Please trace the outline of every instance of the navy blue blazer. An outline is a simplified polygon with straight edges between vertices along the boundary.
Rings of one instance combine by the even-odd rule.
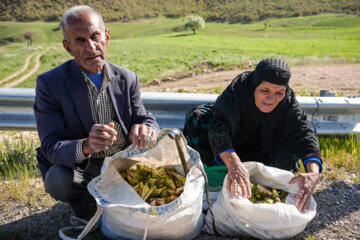
[[[61,65],[37,77],[36,92],[34,110],[41,145],[37,150],[37,159],[41,173],[44,178],[47,171],[53,165],[63,165],[74,169],[76,167],[74,161],[76,146],[79,140],[87,138],[93,124],[92,115],[88,96],[86,83],[80,69],[74,60],[69,60]],[[116,114],[118,122],[121,126],[126,139],[127,145],[131,144],[129,137],[128,137],[133,124],[145,124],[151,126],[155,131],[159,132],[159,127],[153,115],[146,111],[140,98],[139,80],[137,75],[133,72],[129,70],[106,61],[106,69],[110,80],[107,89],[110,95]]]

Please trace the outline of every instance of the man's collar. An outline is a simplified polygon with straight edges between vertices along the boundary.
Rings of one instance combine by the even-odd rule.
[[[108,79],[108,83],[109,82],[115,77],[114,74],[117,75],[117,72],[114,73],[114,71],[113,67],[109,62],[105,61],[105,63],[103,67],[103,70],[105,74],[104,73],[104,77],[106,73],[106,78]],[[78,66],[78,67],[82,73],[86,73],[85,71]],[[86,74],[85,74],[84,77],[88,75]]]
[[[103,69],[104,72],[103,81],[101,85],[101,86],[100,90],[102,88],[106,88],[108,84],[111,80],[111,78],[109,78],[107,68],[105,63]],[[87,81],[92,84],[93,84],[92,82],[85,71],[83,69],[79,68],[80,69],[85,81]]]
[[[113,67],[112,64],[106,61],[104,65],[104,67],[106,70],[107,77],[109,82],[113,79],[115,79],[116,75],[120,74],[119,73],[116,69],[116,68]]]

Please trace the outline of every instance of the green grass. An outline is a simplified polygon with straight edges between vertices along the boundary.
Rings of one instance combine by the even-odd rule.
[[[148,19],[131,22],[128,23],[118,22],[106,24],[106,27],[109,28],[111,35],[111,39],[121,39],[136,38],[140,38],[159,35],[169,33],[176,31],[176,28],[182,29],[182,23],[183,25],[182,19],[167,19],[163,17],[160,17],[155,19]]]
[[[55,44],[51,44],[47,43],[43,45],[42,51],[44,51],[48,46],[52,46],[55,47],[46,53],[47,54],[42,55],[40,59],[41,63],[40,68],[38,72],[31,76],[23,82],[15,86],[17,88],[33,88],[35,87],[36,79],[37,75],[50,70],[55,67],[72,58],[71,57],[66,51],[65,51],[60,43]]]
[[[12,74],[17,71],[20,70],[25,63],[26,58],[31,54],[33,53],[33,50],[30,50],[25,47],[22,46],[23,44],[11,44],[3,48],[0,47],[0,58],[2,62],[1,66],[0,67],[0,80],[1,80]]]
[[[106,24],[110,30],[111,36],[110,45],[108,51],[108,60],[138,73],[141,82],[148,82],[156,78],[160,79],[188,69],[192,66],[205,61],[210,62],[217,66],[225,66],[229,68],[240,66],[247,61],[258,61],[266,57],[279,57],[285,59],[291,66],[300,65],[339,63],[360,63],[360,17],[349,15],[319,15],[317,16],[277,19],[269,19],[265,21],[246,24],[207,23],[205,29],[194,35],[190,31],[174,32],[175,28],[181,29],[183,23],[182,19],[169,19],[160,17],[156,19],[144,20],[128,23],[112,23]],[[42,64],[38,73],[45,72],[71,58],[64,50],[61,43],[61,34],[57,28],[57,23],[36,22],[32,23],[15,23],[0,22],[0,36],[8,37],[12,36],[21,37],[25,29],[35,29],[33,46],[40,46],[44,49],[50,45],[56,48],[41,57]],[[3,63],[0,67],[0,80],[19,69],[24,63],[26,56],[30,54],[25,42],[15,43],[0,47],[0,59]],[[17,87],[35,87],[36,74]],[[264,30],[264,22],[269,26]]]
[[[39,207],[53,205],[54,201],[50,197],[45,191],[37,164],[35,148],[39,145],[39,140],[36,132],[27,133],[6,131],[0,131],[0,137],[0,203],[1,201],[0,208],[4,208],[11,202],[18,202],[22,203],[26,206],[27,214],[30,216],[39,211]],[[9,232],[0,232],[0,239],[22,239],[21,233]],[[16,213],[7,213],[11,215]]]
[[[12,179],[21,177],[21,173],[27,177],[36,177],[40,176],[37,170],[36,152],[35,149],[39,144],[39,140],[35,132],[25,135],[20,132],[14,132],[2,131],[1,135],[6,137],[0,139],[0,178]],[[319,136],[319,141],[323,162],[329,166],[356,173],[360,173],[360,141],[352,135],[343,137],[333,136]]]
[[[7,80],[7,81],[0,84],[0,87],[4,87],[4,85],[5,85],[20,78],[25,75],[28,74],[29,71],[34,67],[35,67],[36,62],[35,61],[36,55],[38,54],[36,54],[32,56],[28,65],[27,69],[23,72],[16,76],[12,78]],[[14,86],[17,87],[18,87],[18,85]],[[25,64],[25,61],[24,62]]]
[[[360,143],[359,139],[355,139],[353,135],[342,137],[334,137],[336,136],[328,137],[319,137],[319,141],[322,155],[324,162],[328,163],[338,169],[342,168],[348,171],[359,173],[360,171]]]
[[[25,136],[20,133],[12,132],[6,132],[2,131],[1,134],[3,136],[0,140],[0,178],[10,179],[26,177],[39,177],[39,172],[37,168],[36,153],[35,149],[39,144],[38,137],[33,135]]]
[[[59,23],[42,22],[38,22],[27,22],[23,23],[17,22],[0,22],[0,35],[2,39],[11,37],[15,38],[19,40],[25,41],[23,36],[26,31],[29,31],[33,33],[33,42],[58,42],[62,39],[61,36],[61,32],[59,28]]]
[[[314,89],[310,90],[305,87],[303,87],[297,90],[294,90],[296,95],[301,96],[319,96],[320,89],[312,90]]]
[[[344,28],[355,27],[360,27],[359,17],[355,15],[331,14],[327,14],[325,15],[320,15],[304,17],[290,18],[284,18],[279,20],[275,20],[269,23],[269,27],[320,27],[337,28],[341,28],[346,27]]]

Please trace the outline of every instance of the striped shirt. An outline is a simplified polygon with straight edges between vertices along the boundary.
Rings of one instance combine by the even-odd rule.
[[[103,150],[97,153],[92,154],[87,157],[84,156],[82,148],[84,139],[80,140],[76,146],[75,157],[75,163],[80,163],[87,158],[91,157],[94,158],[102,158],[113,155],[123,149],[126,143],[125,138],[120,125],[117,120],[116,113],[109,94],[106,89],[110,80],[112,79],[108,79],[107,72],[104,66],[104,78],[100,89],[97,89],[84,71],[82,71],[87,87],[91,110],[93,122],[96,124],[101,124],[105,125],[111,122],[115,124],[114,128],[117,132],[117,139],[107,150]]]

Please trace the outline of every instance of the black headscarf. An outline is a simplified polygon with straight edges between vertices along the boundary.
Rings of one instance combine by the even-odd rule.
[[[259,62],[257,65],[253,75],[253,81],[252,81],[256,86],[257,87],[263,81],[269,82],[274,84],[287,86],[291,76],[290,69],[286,63],[283,60],[274,58],[268,58]]]
[[[238,75],[217,99],[214,106],[216,111],[222,112],[229,122],[231,126],[231,133],[232,143],[237,152],[244,153],[266,149],[273,149],[280,148],[284,150],[298,154],[301,159],[310,154],[320,157],[319,145],[316,137],[310,127],[303,110],[297,101],[294,93],[288,85],[291,76],[290,69],[286,63],[279,59],[270,58],[264,60],[259,63],[254,71],[248,71]],[[263,80],[274,84],[286,86],[286,91],[284,99],[269,113],[263,113],[255,106],[254,92],[256,88]]]

